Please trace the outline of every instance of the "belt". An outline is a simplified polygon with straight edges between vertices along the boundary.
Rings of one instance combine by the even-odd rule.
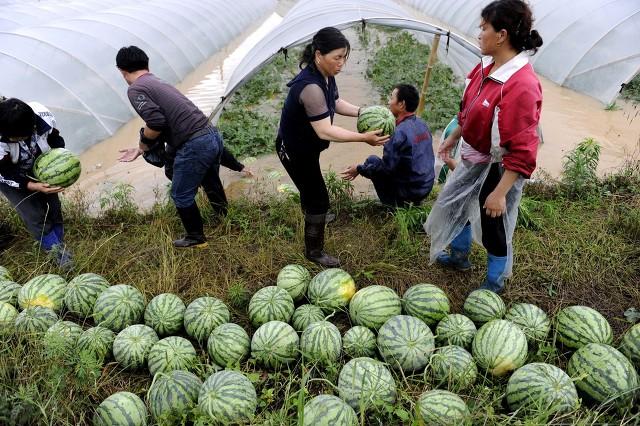
[[[214,126],[210,124],[208,124],[208,125],[201,129],[191,134],[187,140],[190,140],[204,135],[210,132],[211,130],[215,130]]]

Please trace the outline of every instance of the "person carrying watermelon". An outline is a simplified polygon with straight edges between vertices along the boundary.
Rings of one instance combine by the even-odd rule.
[[[71,269],[73,265],[71,253],[65,248],[63,218],[60,200],[58,194],[65,189],[32,179],[34,162],[39,155],[53,148],[64,148],[65,141],[56,127],[56,119],[47,108],[36,102],[26,103],[14,97],[0,102],[0,191],[16,210],[34,239],[39,242],[42,249],[51,254],[58,265],[66,269]]]
[[[322,174],[319,161],[320,153],[328,147],[331,140],[337,142],[364,142],[372,146],[381,145],[388,141],[389,136],[379,136],[382,130],[375,130],[363,133],[346,130],[333,124],[334,114],[357,117],[359,113],[360,108],[340,98],[335,77],[343,68],[349,55],[350,43],[337,28],[327,27],[318,31],[303,51],[300,63],[301,72],[287,84],[289,90],[282,112],[276,143],[276,149],[281,162],[299,191],[302,209],[305,214],[305,255],[309,260],[327,267],[339,266],[339,259],[324,252],[324,234],[326,217],[329,207],[329,197]]]
[[[540,83],[529,61],[529,53],[535,54],[543,42],[538,32],[532,29],[533,17],[529,6],[521,0],[497,0],[488,4],[481,12],[479,46],[484,57],[468,76],[458,118],[459,125],[445,140],[437,153],[447,161],[453,147],[462,136],[461,159],[447,180],[434,205],[424,226],[431,238],[430,259],[452,269],[465,270],[471,267],[468,257],[471,248],[472,232],[488,251],[487,274],[481,288],[497,292],[503,291],[505,279],[511,275],[513,260],[512,242],[524,181],[530,177],[536,166],[537,149],[540,141],[537,129],[542,105],[542,91]]]
[[[396,120],[396,127],[390,141],[385,144],[382,158],[374,155],[368,157],[363,164],[350,166],[342,172],[343,178],[347,180],[353,180],[359,175],[372,180],[377,194],[382,203],[391,207],[403,207],[411,204],[418,205],[427,197],[432,188],[434,180],[434,156],[431,133],[427,124],[415,114],[419,101],[419,92],[414,86],[406,84],[398,84],[393,89],[389,99],[389,108]]]

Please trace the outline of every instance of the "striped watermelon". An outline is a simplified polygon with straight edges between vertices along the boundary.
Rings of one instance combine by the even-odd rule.
[[[68,187],[77,181],[81,173],[81,169],[80,158],[72,152],[63,148],[54,148],[38,156],[35,161],[33,167],[34,177],[39,181],[54,186]]]
[[[107,288],[97,297],[94,307],[93,314],[94,322],[113,331],[118,332],[130,325],[139,323],[145,310],[145,299],[141,292],[134,287],[123,284],[119,284]]]
[[[580,404],[575,386],[571,379],[564,371],[557,367],[546,363],[531,363],[517,369],[509,379],[506,390],[506,396],[509,407],[513,410],[519,410],[527,412],[550,414],[558,412],[568,412],[578,408]]]
[[[17,315],[15,319],[15,328],[16,332],[25,334],[40,333],[45,333],[48,329],[51,326],[58,321],[58,316],[52,309],[41,306],[34,306],[24,310]]]
[[[97,327],[90,328],[84,331],[77,340],[77,348],[78,352],[85,352],[93,357],[100,362],[102,362],[111,355],[115,336],[114,332],[104,327],[96,326]]]
[[[376,356],[377,344],[375,334],[368,328],[361,326],[354,326],[345,333],[342,339],[343,343],[343,350],[345,354],[351,358],[366,357],[372,358]]]
[[[345,271],[339,268],[328,268],[315,275],[309,284],[307,295],[310,302],[315,305],[321,308],[328,314],[335,310],[341,310],[345,308],[356,292],[356,287],[353,278]]]
[[[319,321],[323,321],[325,317],[324,313],[320,307],[314,305],[306,304],[298,307],[294,312],[292,319],[292,324],[295,329],[300,332],[304,331],[308,325],[314,322]]]
[[[216,424],[232,424],[249,422],[253,417],[257,408],[257,395],[253,385],[246,376],[239,372],[224,370],[216,373],[207,378],[200,390],[198,398],[198,404],[200,411]]]
[[[277,287],[281,288],[287,291],[294,301],[298,301],[302,299],[307,291],[308,286],[311,278],[309,271],[303,266],[295,264],[290,264],[281,269],[277,277]]]
[[[636,366],[640,371],[640,324],[636,324],[626,331],[622,338],[620,346],[620,350],[630,361],[636,365]]]
[[[570,306],[563,309],[557,313],[554,319],[554,324],[556,331],[556,339],[568,348],[577,349],[584,346],[589,343],[598,343],[611,344],[613,340],[613,335],[611,327],[605,317],[597,311],[587,306]]]
[[[339,375],[338,382],[338,389],[340,397],[352,407],[356,412],[365,411],[372,407],[394,404],[397,396],[396,385],[392,375],[382,362],[366,357],[359,357],[351,360],[343,367]]]
[[[481,327],[478,331],[472,343],[472,350],[473,356],[479,366],[485,369],[495,376],[502,376],[522,366],[526,362],[528,347],[526,337],[520,328],[512,322],[504,320],[492,320]]]
[[[448,389],[459,391],[463,390],[474,384],[477,378],[477,367],[470,353],[460,346],[451,345],[438,348],[431,358],[431,365],[436,385],[446,385]]]
[[[318,395],[305,404],[303,411],[303,426],[358,426],[358,418],[354,410],[341,399],[333,395]]]
[[[81,326],[70,321],[59,321],[48,328],[43,340],[46,347],[50,350],[60,350],[68,352],[70,350],[75,349],[78,339],[83,332],[83,330]]]
[[[411,287],[404,293],[402,301],[403,309],[406,314],[420,319],[429,326],[434,326],[444,317],[450,312],[449,300],[445,292],[437,286],[429,284],[418,284]]]
[[[600,404],[611,402],[620,407],[625,407],[632,403],[640,385],[638,376],[631,362],[620,352],[609,345],[598,343],[588,343],[576,351],[571,357],[567,366],[567,373],[572,377],[579,392],[588,398]]]
[[[361,110],[357,120],[357,128],[358,132],[362,133],[374,130],[382,129],[382,135],[391,135],[395,129],[395,117],[387,107],[379,105],[364,108]]]
[[[123,391],[115,393],[104,400],[97,408],[93,417],[93,426],[146,426],[148,414],[144,402],[136,395],[132,393]]]
[[[377,330],[390,318],[401,313],[401,301],[396,292],[387,287],[377,285],[373,285],[359,290],[353,297],[349,306],[349,312],[352,323]]]
[[[289,324],[279,321],[270,321],[258,328],[254,334],[251,341],[251,356],[264,365],[269,368],[278,368],[284,364],[288,364],[294,361],[298,358],[299,350],[299,338],[297,333]]]
[[[246,358],[249,354],[250,350],[250,340],[248,334],[241,326],[231,323],[227,323],[219,326],[214,329],[208,339],[207,350],[210,356],[215,363],[223,367],[232,365],[236,365]]]
[[[8,331],[13,331],[16,318],[18,316],[18,312],[16,308],[12,305],[8,303],[4,302],[0,302],[0,333]]]
[[[300,349],[305,359],[314,362],[330,365],[339,359],[342,347],[342,341],[341,334],[337,327],[328,321],[319,321],[310,324],[302,333],[300,340]]]
[[[86,273],[77,276],[70,281],[68,285],[64,300],[66,308],[71,312],[83,318],[91,316],[93,311],[96,300],[102,291],[109,287],[108,281],[100,275],[92,273]]]
[[[147,400],[151,414],[157,424],[169,426],[180,424],[186,419],[192,419],[192,410],[197,404],[199,392],[203,382],[195,375],[187,371],[175,370],[170,372],[156,375],[149,389],[147,396]]]
[[[187,307],[184,314],[184,327],[188,335],[201,343],[206,341],[211,333],[217,326],[229,322],[230,318],[230,314],[226,305],[218,299],[213,297],[201,297],[192,301]]]
[[[480,324],[488,322],[492,320],[503,318],[506,312],[506,307],[501,297],[492,291],[483,289],[479,289],[470,293],[464,303],[463,308],[466,315],[473,321]]]
[[[436,328],[436,340],[438,344],[443,346],[450,345],[456,345],[465,348],[469,348],[477,332],[475,324],[466,316],[459,314],[449,314],[441,320]]]
[[[18,300],[19,306],[23,309],[33,306],[41,306],[50,308],[57,312],[61,310],[64,304],[64,298],[67,287],[67,282],[61,276],[53,274],[46,274],[35,277],[22,286],[18,294]]]
[[[159,339],[155,331],[150,327],[140,324],[136,324],[127,327],[118,333],[113,342],[113,355],[115,360],[123,367],[129,369],[137,369],[146,365],[150,349]]]
[[[144,314],[144,320],[145,324],[154,329],[159,336],[165,336],[175,334],[181,330],[184,319],[184,314],[187,307],[177,295],[169,293],[164,293],[154,297],[146,307]]]
[[[198,362],[197,354],[195,349],[189,340],[176,336],[171,336],[160,340],[153,345],[149,351],[148,358],[148,367],[152,377],[159,373],[167,373],[174,370],[183,370],[188,371],[193,370]]]
[[[293,300],[287,291],[276,286],[269,286],[260,289],[254,294],[249,303],[248,311],[251,322],[256,328],[270,321],[276,321],[289,322],[295,309]]]
[[[421,370],[428,364],[429,358],[435,347],[433,334],[427,325],[419,319],[408,315],[398,315],[392,317],[383,324],[378,333],[377,341],[379,350],[385,361],[394,368],[409,372]]]
[[[0,280],[0,303],[5,302],[10,304],[14,306],[18,306],[18,293],[22,286],[12,281],[8,280]]]
[[[541,309],[535,305],[524,303],[519,303],[512,306],[505,314],[505,319],[514,323],[520,327],[526,336],[529,343],[542,342],[546,339],[549,333],[551,325],[550,321],[546,313]]]
[[[0,280],[13,281],[13,280],[12,276],[10,272],[6,267],[2,266],[0,266]]]
[[[443,390],[432,390],[422,394],[419,398],[416,405],[416,417],[421,418],[425,425],[458,425],[465,424],[470,421],[470,413],[464,401],[457,394]]]

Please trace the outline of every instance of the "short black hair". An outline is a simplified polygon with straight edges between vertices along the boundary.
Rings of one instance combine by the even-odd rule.
[[[407,112],[415,112],[418,106],[419,102],[419,93],[416,87],[412,85],[408,84],[401,83],[394,86],[393,89],[397,91],[396,97],[399,102],[404,101]]]
[[[122,47],[118,52],[116,56],[116,66],[120,69],[129,72],[133,72],[141,70],[148,70],[149,59],[147,55],[143,50],[136,46],[130,46],[126,47]]]
[[[0,102],[0,133],[3,137],[25,137],[33,134],[36,123],[36,121],[33,109],[27,103],[15,98],[11,98]]]

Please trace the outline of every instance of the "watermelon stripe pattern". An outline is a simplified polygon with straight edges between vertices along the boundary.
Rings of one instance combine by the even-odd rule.
[[[491,291],[483,289],[472,291],[464,302],[463,309],[467,317],[476,323],[482,324],[493,320],[503,318],[506,312],[506,307],[502,298],[495,293]]]
[[[79,157],[75,154],[68,150],[63,148],[54,148],[44,153],[37,157],[34,163],[33,168],[34,177],[41,182],[47,183],[53,186],[67,187],[75,183],[80,176],[81,172],[81,166]]]
[[[376,356],[377,346],[376,335],[369,329],[362,326],[354,326],[345,333],[342,339],[343,343],[343,350],[345,354],[351,358],[366,357],[373,358]]]
[[[450,309],[449,300],[445,292],[437,286],[429,284],[418,284],[411,287],[404,293],[402,301],[404,312],[421,320],[429,326],[434,326],[444,317],[449,313]]]
[[[13,281],[13,280],[12,276],[10,272],[6,267],[2,266],[0,266],[0,280]]]
[[[466,389],[475,383],[478,374],[477,367],[470,353],[460,346],[455,346],[451,345],[438,348],[431,358],[431,364],[436,386],[445,385],[450,390],[460,391]]]
[[[356,292],[356,286],[354,281],[350,274],[339,268],[331,268],[321,271],[310,281],[307,295],[309,300],[312,304],[322,308],[324,312],[328,314],[336,310],[342,310],[348,306],[349,302]]]
[[[303,426],[358,426],[358,418],[354,410],[340,398],[332,395],[318,395],[305,404],[303,411]]]
[[[193,370],[198,361],[196,351],[191,342],[184,338],[177,336],[171,336],[160,340],[153,345],[150,350],[148,356],[148,367],[152,377],[159,373],[167,373],[174,370],[182,370],[189,371]]]
[[[146,307],[144,315],[144,321],[146,325],[154,329],[159,336],[165,336],[175,334],[181,330],[184,319],[184,313],[187,307],[177,295],[169,293],[163,293],[153,298]]]
[[[281,269],[277,277],[276,286],[285,290],[288,292],[294,301],[298,301],[302,299],[307,291],[308,286],[311,279],[309,271],[303,266],[295,264],[287,265]]]
[[[101,293],[109,287],[109,282],[100,275],[92,273],[86,273],[77,276],[70,281],[68,285],[64,300],[66,308],[71,312],[83,318],[86,318],[92,315],[96,300]]]
[[[611,344],[613,340],[613,332],[608,322],[604,316],[592,308],[585,306],[569,306],[558,312],[555,318],[556,339],[565,346],[572,349],[577,349],[584,346],[589,343],[596,343]]]
[[[314,322],[321,321],[325,320],[325,315],[321,308],[314,305],[306,304],[298,307],[294,312],[292,319],[292,324],[295,329],[300,332],[304,331],[308,325]]]
[[[294,312],[294,304],[293,300],[287,291],[276,286],[269,286],[260,289],[254,294],[249,303],[248,312],[251,323],[256,327],[258,327],[270,321],[278,321],[289,322]]]
[[[22,286],[12,281],[0,279],[0,302],[4,302],[14,306],[18,306],[18,294]]]
[[[211,358],[216,364],[223,367],[237,365],[249,355],[250,349],[250,340],[248,334],[241,326],[231,323],[226,323],[215,328],[208,339],[207,350]]]
[[[66,352],[75,349],[76,344],[78,339],[83,332],[82,327],[70,321],[58,321],[50,327],[45,334],[43,340],[46,347],[51,350],[62,350]]]
[[[4,302],[0,302],[0,333],[8,331],[13,331],[16,318],[18,316],[18,312],[16,308],[12,305],[8,303]]]
[[[377,340],[379,350],[387,364],[396,369],[400,369],[406,372],[411,372],[423,369],[428,364],[430,356],[435,347],[433,334],[427,325],[419,319],[408,315],[397,315],[386,321],[379,330]]]
[[[442,390],[432,390],[422,394],[417,401],[416,408],[418,412],[416,417],[420,417],[423,421],[425,425],[457,425],[466,424],[470,417],[468,408],[462,399],[454,393]]]
[[[297,333],[289,324],[279,321],[270,321],[257,329],[252,338],[251,343],[251,356],[268,368],[278,368],[286,364],[292,363],[298,358],[299,352],[299,338]]]
[[[254,386],[243,374],[233,371],[221,371],[212,375],[205,381],[200,390],[198,400],[198,405],[201,412],[209,417],[212,422],[223,424],[233,424],[247,422],[251,420],[255,414],[257,407],[257,395]]]
[[[381,105],[377,105],[364,108],[361,110],[357,120],[357,128],[358,132],[362,133],[374,130],[382,129],[382,135],[391,135],[395,129],[395,118],[389,109]]]
[[[94,322],[99,325],[108,328],[114,332],[118,332],[130,325],[139,323],[145,310],[145,298],[139,290],[131,286],[123,284],[119,284],[110,287],[104,290],[97,298],[94,307],[93,314]]]
[[[28,334],[45,333],[52,325],[58,321],[58,316],[52,309],[40,306],[34,306],[24,310],[17,315],[15,321],[15,330],[19,333]]]
[[[549,333],[551,326],[550,320],[545,312],[535,305],[524,303],[519,303],[512,306],[505,315],[505,319],[511,321],[520,327],[525,334],[529,343],[540,342],[545,341]]]
[[[115,360],[125,368],[132,369],[138,369],[142,367],[146,364],[149,352],[151,348],[159,339],[155,331],[151,328],[145,325],[138,324],[124,328],[115,338],[113,344],[113,355]]]
[[[377,285],[373,285],[359,290],[353,297],[349,306],[349,314],[352,322],[358,325],[367,327],[374,330],[378,329],[390,318],[401,313],[401,301],[396,292],[387,287]]]
[[[392,405],[395,403],[397,396],[396,384],[389,370],[379,361],[365,357],[361,357],[350,360],[342,369],[339,375],[338,384],[339,396],[357,412],[365,411],[373,406],[379,406],[387,404]]]
[[[117,392],[104,400],[97,408],[93,418],[93,426],[146,426],[148,414],[144,402],[135,394],[128,392]]]
[[[226,305],[218,299],[213,297],[201,297],[192,301],[187,307],[184,314],[184,327],[188,335],[200,342],[206,342],[209,336],[214,329],[220,325],[229,322],[230,318],[230,314]]]
[[[199,392],[203,382],[194,374],[186,371],[176,370],[165,374],[160,374],[156,375],[152,384],[148,391],[147,400],[151,414],[156,422],[160,425],[172,426],[170,425],[180,424],[183,418],[189,419],[191,411],[197,404]]]
[[[300,339],[300,349],[305,359],[311,361],[329,365],[336,362],[340,356],[342,345],[342,340],[340,332],[336,326],[327,321],[320,321],[310,324],[303,332]]]
[[[449,314],[441,320],[436,328],[436,340],[439,345],[454,345],[466,348],[470,347],[477,332],[475,324],[466,316],[459,314]]]
[[[631,362],[635,364],[640,371],[640,324],[636,324],[626,331],[622,339],[620,346],[620,350]]]
[[[61,276],[53,274],[46,274],[35,277],[27,282],[19,291],[18,296],[18,300],[19,306],[23,309],[34,306],[40,306],[52,309],[58,313],[64,306],[64,299],[67,286],[67,282]]]
[[[509,321],[503,320],[493,320],[483,325],[478,331],[472,343],[472,354],[479,366],[487,370],[494,376],[502,376],[522,366],[525,362],[527,357],[528,347],[526,337],[520,328]]]
[[[104,327],[98,326],[86,330],[79,336],[77,343],[77,348],[78,352],[85,352],[91,355],[100,362],[102,362],[111,355],[115,336],[114,332]]]

